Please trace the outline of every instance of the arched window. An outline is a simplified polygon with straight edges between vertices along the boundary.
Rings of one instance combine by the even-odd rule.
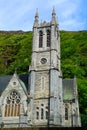
[[[47,47],[50,47],[51,38],[51,34],[50,30],[47,30]]]
[[[48,111],[46,111],[46,119],[48,119]]]
[[[42,119],[47,120],[49,115],[48,114],[48,106],[46,106],[43,104],[42,104],[38,107],[37,105],[36,110],[36,118],[39,122],[39,120],[44,120]],[[41,110],[41,111],[40,112],[40,110]]]
[[[20,100],[21,100],[19,95],[15,90],[11,92],[9,96],[8,96],[6,100],[5,111],[4,115],[5,117],[14,116],[19,116],[20,114]]]
[[[42,48],[43,46],[43,32],[41,30],[39,33],[39,48]]]
[[[42,107],[41,110],[41,119],[44,119],[44,111]]]
[[[38,121],[39,117],[39,112],[37,110],[36,114],[36,118]]]
[[[65,120],[68,120],[68,109],[69,108],[65,107]]]

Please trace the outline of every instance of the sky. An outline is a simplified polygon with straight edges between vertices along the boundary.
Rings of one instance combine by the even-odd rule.
[[[57,19],[58,17],[59,27],[60,30],[73,31],[87,30],[87,0],[0,0],[0,30],[10,31],[11,30],[16,31],[14,30],[32,31],[36,9],[38,8],[39,18],[39,22],[44,21],[50,22],[52,17],[52,11],[53,7],[55,8]]]

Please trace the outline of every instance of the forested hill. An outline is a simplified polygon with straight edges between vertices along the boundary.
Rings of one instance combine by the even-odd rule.
[[[61,63],[63,75],[63,78],[73,78],[75,75],[77,78],[79,94],[80,100],[79,98],[80,104],[80,111],[83,115],[84,114],[82,119],[83,120],[87,123],[87,83],[87,31],[80,31],[76,32],[68,31],[60,31],[61,43]],[[21,31],[0,31],[0,75],[9,75],[14,73],[16,67],[18,75],[19,74],[23,74],[28,73],[29,66],[31,62],[32,43],[32,32],[24,32],[20,30]],[[85,118],[84,115],[85,115],[86,115]]]

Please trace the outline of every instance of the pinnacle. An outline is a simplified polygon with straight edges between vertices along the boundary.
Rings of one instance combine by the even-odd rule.
[[[38,17],[38,9],[37,7],[35,17]]]
[[[52,15],[56,15],[55,10],[55,8],[53,6]]]

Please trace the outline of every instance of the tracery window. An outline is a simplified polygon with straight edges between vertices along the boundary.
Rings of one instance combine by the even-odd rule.
[[[21,99],[19,94],[15,91],[15,90],[11,92],[9,96],[8,96],[6,100],[5,111],[4,115],[5,117],[14,116],[19,116],[20,114],[20,103]]]
[[[51,34],[50,30],[47,30],[47,47],[50,47],[51,38]]]
[[[42,48],[43,46],[43,32],[41,30],[39,33],[39,48]]]

